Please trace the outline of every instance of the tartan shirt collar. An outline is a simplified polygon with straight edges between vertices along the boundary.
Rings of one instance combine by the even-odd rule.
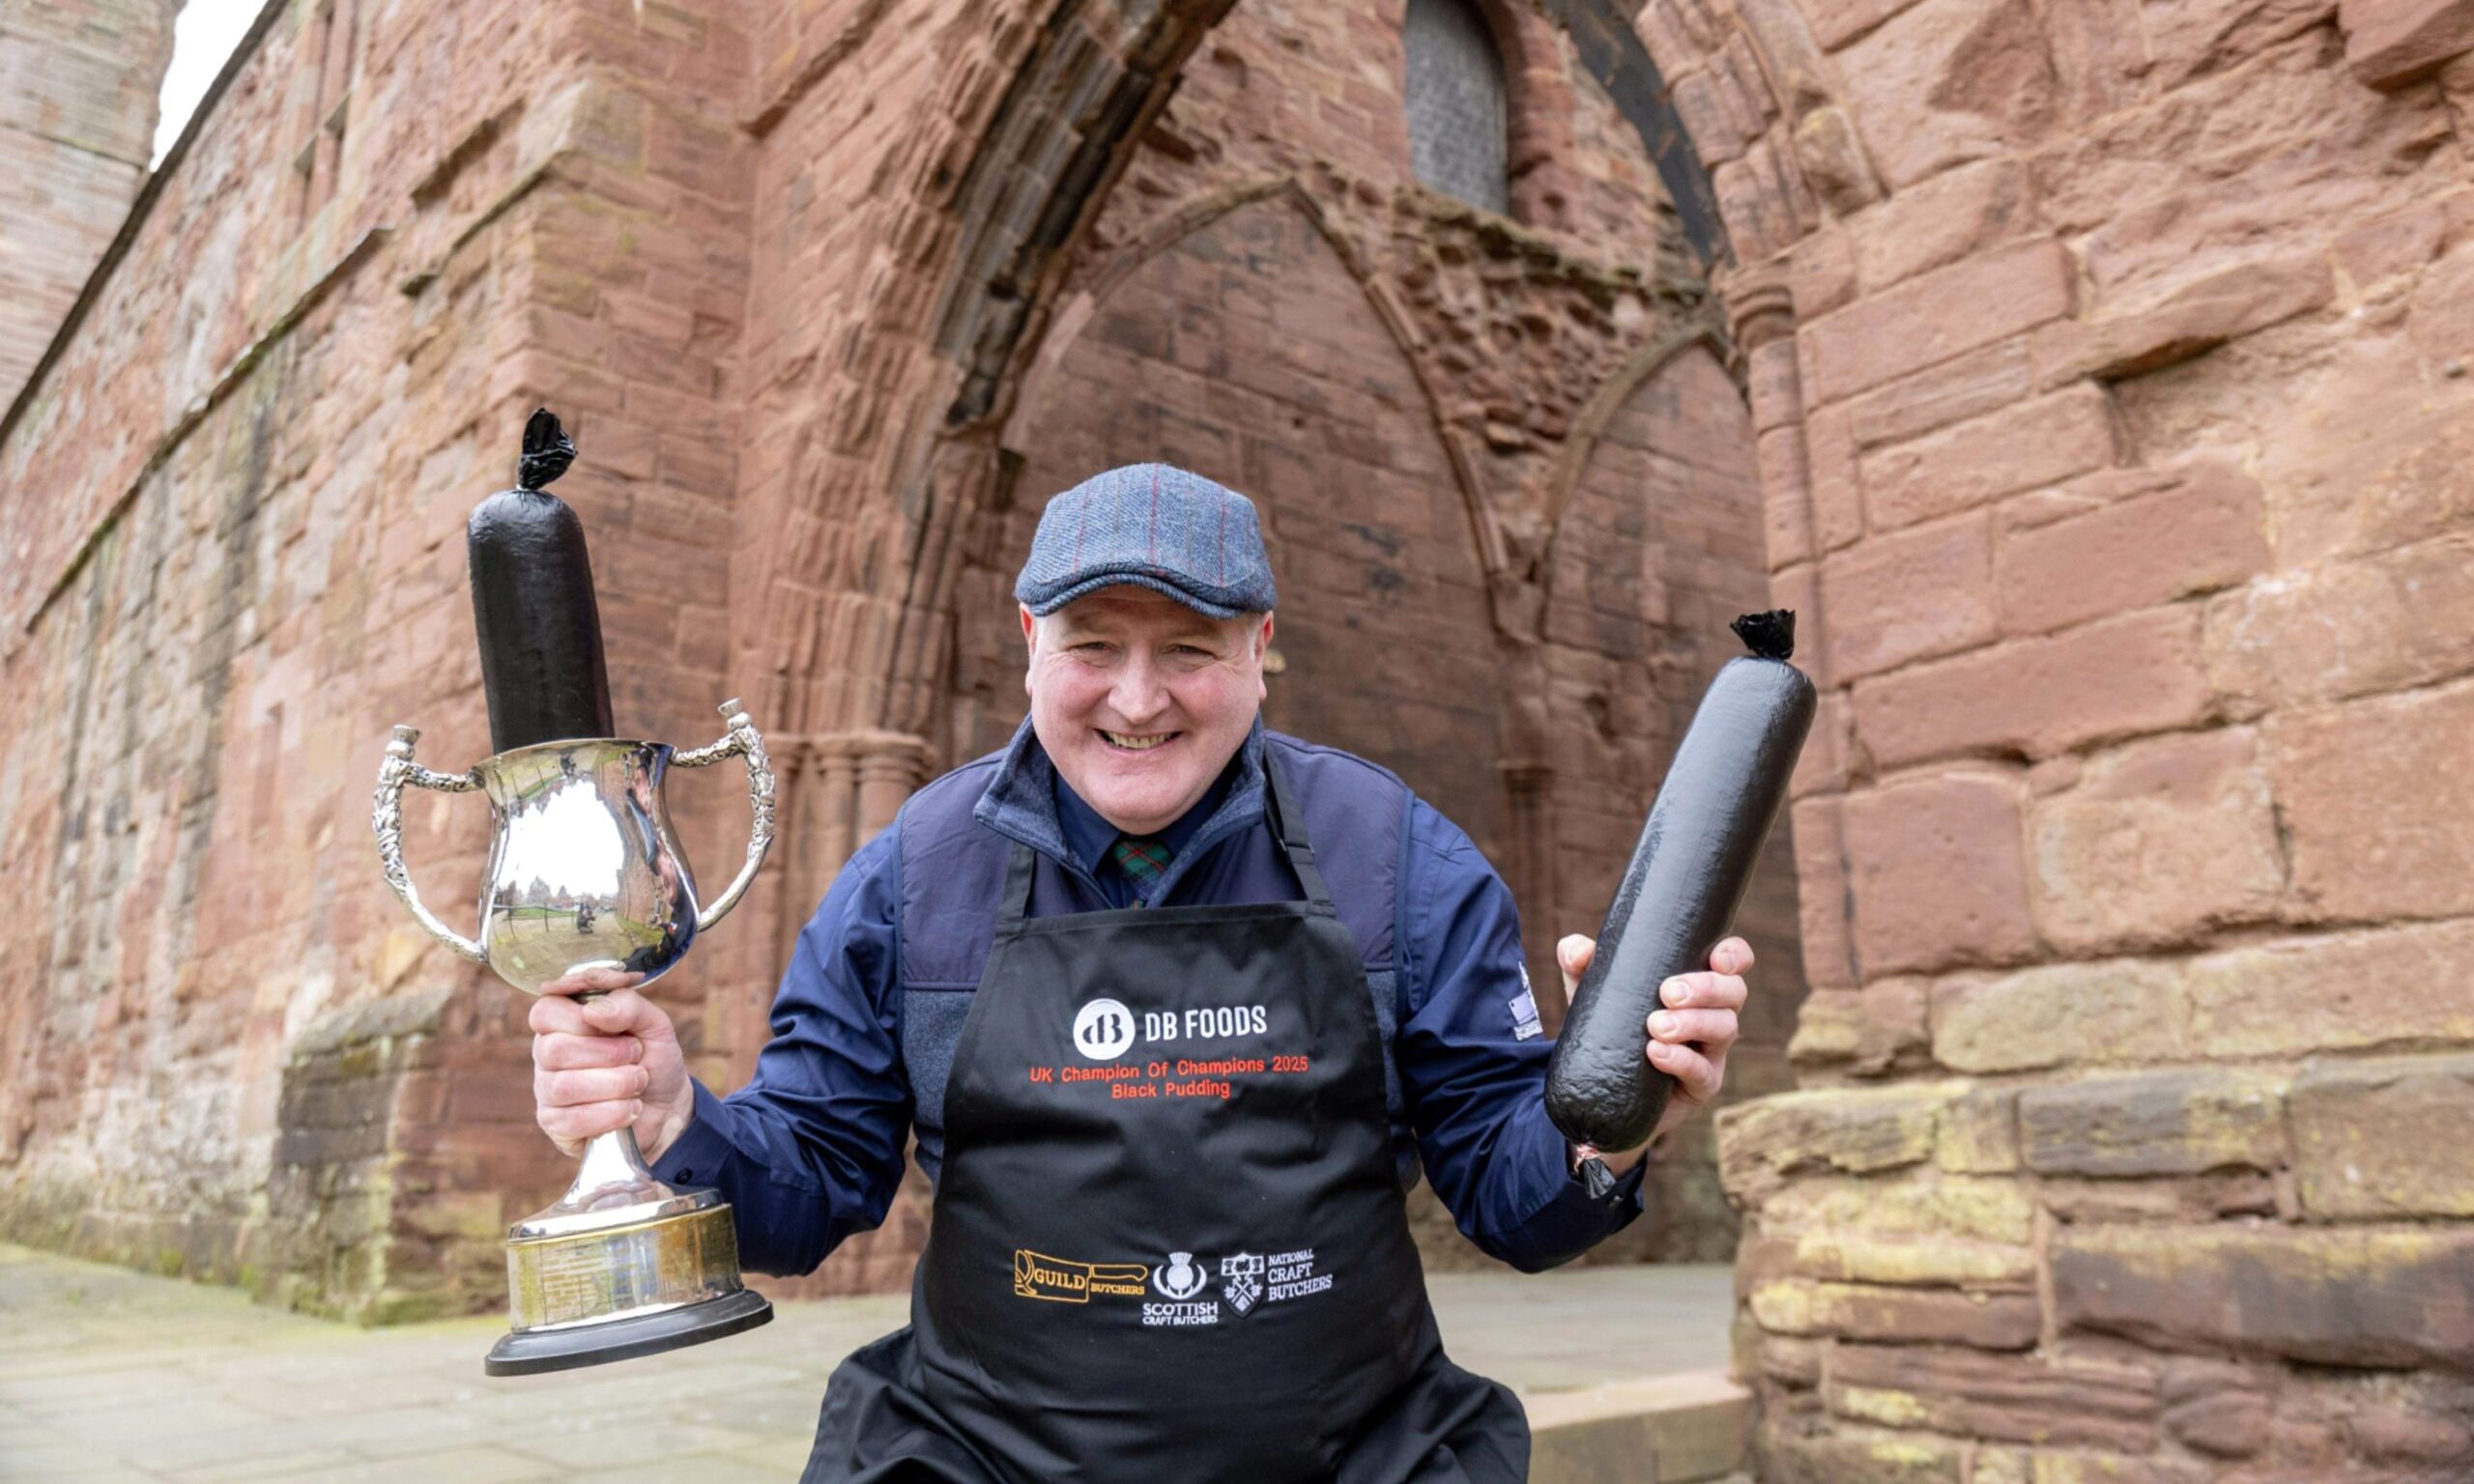
[[[972,810],[978,823],[1095,878],[1103,859],[1119,833],[1066,785],[1038,741],[1026,717],[1006,748],[996,773]],[[1265,817],[1265,728],[1258,714],[1235,757],[1198,803],[1158,836],[1175,852],[1175,860],[1147,894],[1152,900],[1164,900],[1175,882],[1211,845]]]

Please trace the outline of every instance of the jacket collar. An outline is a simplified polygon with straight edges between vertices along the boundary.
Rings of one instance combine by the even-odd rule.
[[[1055,768],[1035,736],[1030,720],[1026,717],[1006,748],[996,772],[972,810],[974,821],[1047,857],[1087,880],[1089,873],[1073,849],[1058,810]],[[1168,870],[1146,895],[1151,901],[1164,901],[1189,869],[1221,841],[1263,820],[1266,812],[1265,729],[1259,714],[1240,747],[1221,804],[1177,853]]]

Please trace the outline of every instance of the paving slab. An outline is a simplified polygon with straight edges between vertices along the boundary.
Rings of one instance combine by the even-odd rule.
[[[612,1366],[522,1379],[486,1379],[480,1359],[504,1327],[489,1317],[371,1330],[260,1306],[237,1291],[195,1285],[0,1244],[0,1484],[219,1484],[240,1480],[316,1484],[620,1484],[637,1479],[789,1484],[804,1462],[826,1378],[845,1354],[905,1322],[906,1295],[782,1302],[774,1324],[718,1343]],[[1428,1282],[1448,1349],[1461,1365],[1511,1384],[1545,1421],[1566,1415],[1597,1428],[1623,1397],[1681,1398],[1705,1409],[1724,1394],[1733,1275],[1723,1264],[1433,1275]],[[1634,1384],[1693,1375],[1681,1388]]]

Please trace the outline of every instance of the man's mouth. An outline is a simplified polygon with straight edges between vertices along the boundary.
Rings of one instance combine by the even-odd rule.
[[[1145,734],[1129,733],[1100,729],[1100,735],[1113,748],[1124,751],[1140,752],[1154,750],[1181,734],[1175,731]]]

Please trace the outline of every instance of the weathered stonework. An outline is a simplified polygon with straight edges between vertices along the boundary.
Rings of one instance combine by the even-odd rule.
[[[2455,1478],[2471,1457],[2463,1305],[2465,1068],[2474,772],[2467,769],[2463,434],[2474,187],[2464,128],[2470,13],[2459,3],[2147,6],[1984,0],[1650,0],[1641,27],[1681,100],[1732,86],[1737,43],[1765,56],[1769,128],[1696,140],[1713,172],[1787,139],[1847,132],[1880,188],[1727,209],[1740,262],[1717,281],[1724,302],[1788,300],[1794,358],[1752,354],[1775,595],[1822,611],[1823,718],[1795,792],[1805,943],[1816,987],[1790,1049],[1806,1089],[1723,1117],[1720,1169],[1747,1213],[1739,1367],[1757,1388],[1765,1479],[2267,1481]]]
[[[698,1073],[724,1088],[746,1076],[790,944],[836,868],[928,777],[999,740],[1021,708],[1007,583],[1044,498],[1108,461],[1174,458],[1260,499],[1283,587],[1272,722],[1385,760],[1472,831],[1515,887],[1542,987],[1557,932],[1593,928],[1735,613],[1766,606],[1765,517],[1737,347],[1661,180],[1686,166],[1633,39],[1605,0],[1484,4],[1513,86],[1510,217],[1427,191],[1410,174],[1398,0],[1305,7],[1209,0],[1066,0],[1004,5],[571,0],[530,8],[303,0],[273,9],[0,436],[0,750],[37,761],[0,777],[0,891],[28,907],[0,926],[0,1216],[10,1231],[372,1321],[496,1305],[499,1229],[556,1189],[561,1162],[531,1124],[522,1001],[418,938],[370,869],[366,790],[388,723],[422,725],[425,760],[461,767],[485,747],[459,529],[537,402],[564,414],[585,457],[561,486],[591,534],[621,728],[703,742],[720,698],[744,694],[783,774],[783,844],[747,904],[659,989]],[[1764,955],[1736,1096],[1782,1089],[1799,985],[1792,842],[1783,830],[1741,922]],[[1654,1156],[1652,1221],[1600,1257],[1724,1257],[1737,1238],[1706,1123]],[[466,892],[485,844],[482,809],[441,796],[408,811],[407,854],[442,911]],[[917,1185],[796,1292],[902,1288],[925,1228]],[[670,799],[692,859],[709,870],[737,852],[745,816],[728,791],[682,778]],[[1482,1261],[1429,1207],[1420,1216],[1438,1265]]]

